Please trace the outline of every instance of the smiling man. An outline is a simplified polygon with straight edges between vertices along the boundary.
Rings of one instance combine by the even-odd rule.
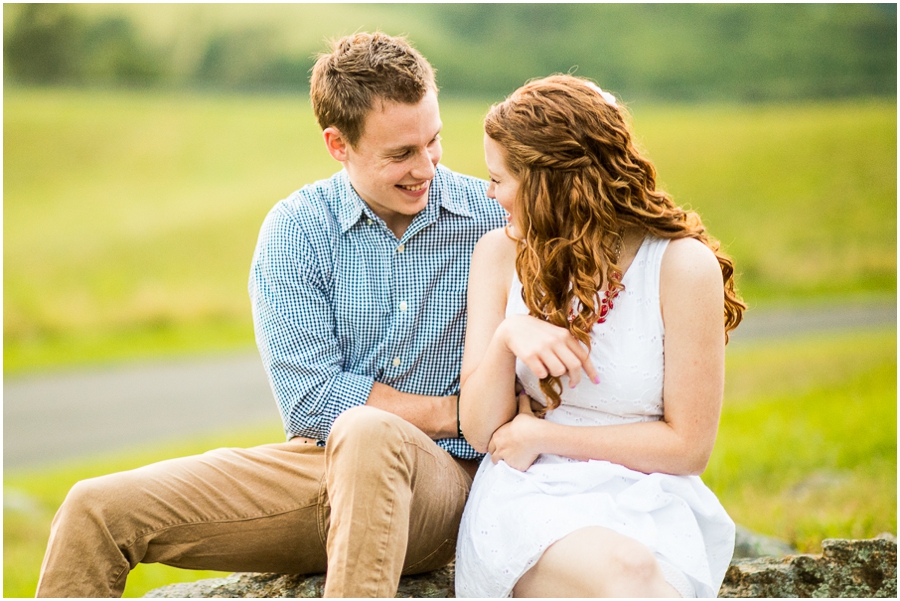
[[[435,176],[438,163],[441,157],[440,133],[441,125],[436,91],[429,89],[419,103],[409,104],[377,98],[366,120],[364,136],[354,141],[335,126],[324,127],[325,144],[333,157],[344,165],[353,188],[371,211],[381,218],[397,238],[401,238],[415,216],[425,209],[429,201],[429,187]]]
[[[316,62],[311,79],[311,100],[328,151],[344,168],[331,178],[304,187],[276,205],[262,225],[249,283],[258,346],[284,423],[287,441],[248,449],[221,449],[80,482],[73,488],[54,520],[37,596],[121,596],[129,571],[141,562],[160,562],[184,568],[289,573],[326,573],[325,596],[393,597],[401,575],[437,569],[454,557],[457,530],[478,457],[459,432],[457,396],[465,326],[465,297],[471,251],[483,232],[505,225],[503,208],[485,196],[485,182],[441,168],[440,117],[433,69],[403,38],[361,33],[340,40]]]

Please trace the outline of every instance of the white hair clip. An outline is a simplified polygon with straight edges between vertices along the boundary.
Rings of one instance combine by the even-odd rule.
[[[597,92],[605,101],[613,106],[617,106],[616,98],[611,94],[601,89],[598,85],[593,82],[589,81],[585,81],[586,85]]]

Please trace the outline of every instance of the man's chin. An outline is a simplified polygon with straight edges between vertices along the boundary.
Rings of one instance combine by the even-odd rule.
[[[408,215],[415,215],[425,209],[428,203],[428,195],[426,190],[426,194],[416,198],[411,198],[409,195],[401,194],[402,202],[397,204],[397,212]]]

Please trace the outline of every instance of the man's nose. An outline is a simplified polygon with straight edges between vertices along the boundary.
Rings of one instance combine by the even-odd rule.
[[[441,154],[439,149],[436,151],[428,149],[425,153],[420,153],[419,157],[411,171],[411,175],[417,179],[425,179],[429,180],[433,178],[436,170],[435,165],[439,162]]]

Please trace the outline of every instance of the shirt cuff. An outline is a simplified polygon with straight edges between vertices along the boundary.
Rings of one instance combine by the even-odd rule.
[[[373,377],[344,372],[339,375],[334,384],[330,394],[332,401],[326,404],[324,412],[325,421],[328,429],[326,436],[330,433],[331,426],[338,416],[351,408],[364,405],[367,401],[374,383]]]

